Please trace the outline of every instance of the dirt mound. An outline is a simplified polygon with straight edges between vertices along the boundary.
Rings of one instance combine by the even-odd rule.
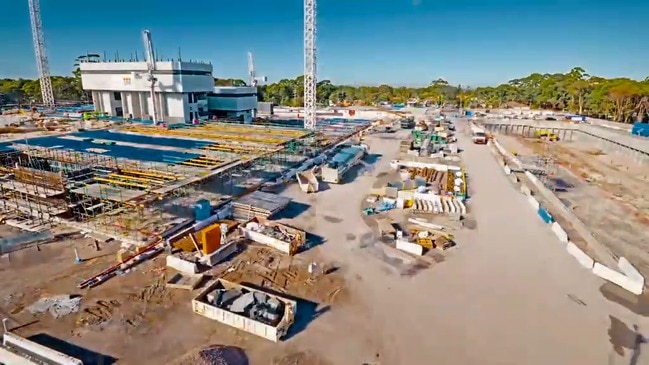
[[[249,365],[248,359],[244,351],[238,347],[218,345],[212,345],[201,349],[192,351],[173,363],[175,365]]]
[[[305,352],[299,352],[291,353],[287,355],[281,357],[277,357],[273,359],[272,365],[330,365],[330,363],[322,359],[312,352],[309,351]]]

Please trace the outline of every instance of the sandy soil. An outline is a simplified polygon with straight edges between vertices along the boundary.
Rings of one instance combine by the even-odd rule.
[[[329,290],[310,290],[306,284],[286,286],[294,294],[310,298],[312,311],[286,341],[275,344],[216,323],[190,312],[190,292],[164,289],[161,257],[89,291],[75,292],[76,282],[115,261],[112,254],[74,265],[70,241],[48,246],[40,252],[26,251],[11,256],[10,262],[0,260],[0,307],[24,326],[17,333],[27,336],[44,333],[114,358],[118,364],[169,363],[186,353],[211,345],[235,346],[245,351],[250,364],[413,365],[446,364],[614,364],[645,363],[649,360],[635,340],[649,328],[649,298],[626,299],[576,263],[505,177],[487,148],[460,141],[471,183],[470,209],[477,222],[477,228],[457,231],[458,247],[447,254],[443,262],[418,271],[415,275],[404,276],[392,258],[404,261],[406,255],[378,242],[358,210],[379,173],[386,171],[390,160],[398,153],[398,141],[374,136],[367,139],[373,153],[381,154],[372,176],[357,176],[349,183],[330,186],[318,194],[304,195],[294,184],[284,192],[303,205],[302,214],[282,219],[319,236],[319,244],[294,258],[300,263],[314,260],[332,264],[338,269],[327,279],[331,288],[344,284],[346,290],[332,300],[327,298]],[[106,319],[95,324],[76,324],[85,312],[56,320],[47,315],[33,316],[21,309],[43,294],[75,293],[84,295],[83,309],[98,306],[97,300],[120,303],[101,313]],[[254,259],[260,266],[268,252],[251,250],[240,258],[246,263]],[[85,258],[97,253],[85,247]]]
[[[606,154],[596,145],[588,144],[586,139],[548,144],[549,148],[545,148],[537,141],[511,136],[498,136],[498,140],[508,149],[517,151],[521,156],[530,156],[539,154],[543,151],[555,159],[555,175],[547,182],[556,187],[556,194],[592,232],[595,237],[612,250],[615,255],[627,257],[645,276],[649,275],[649,198],[649,167],[637,164],[627,156],[619,153]]]

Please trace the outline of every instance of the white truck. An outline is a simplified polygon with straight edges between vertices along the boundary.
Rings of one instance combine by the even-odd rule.
[[[327,164],[322,167],[321,172],[322,181],[333,183],[340,183],[345,173],[355,165],[359,163],[367,154],[369,147],[364,144],[344,148],[337,153]]]

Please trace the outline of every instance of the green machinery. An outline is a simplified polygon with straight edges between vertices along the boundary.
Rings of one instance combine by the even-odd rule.
[[[446,145],[446,140],[435,132],[427,133],[421,131],[415,130],[411,133],[413,140],[413,148],[421,148],[423,144],[424,140],[428,139],[430,140],[430,144],[435,145],[435,144],[442,145]]]

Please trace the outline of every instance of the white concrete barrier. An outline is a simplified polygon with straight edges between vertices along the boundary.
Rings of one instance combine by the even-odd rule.
[[[520,191],[524,194],[528,196],[531,196],[532,194],[531,189],[525,185],[523,184],[521,184],[520,189]]]
[[[423,247],[420,245],[406,241],[402,239],[398,239],[396,242],[396,248],[403,251],[416,255],[421,256],[423,255]]]
[[[611,269],[599,263],[595,263],[592,272],[596,275],[621,287],[636,295],[641,295],[643,291],[644,287],[644,283],[633,279],[620,272]]]
[[[562,242],[568,243],[568,236],[564,229],[556,222],[554,222],[551,227],[551,229],[559,239]]]
[[[511,182],[512,181],[514,183],[518,183],[519,181],[518,177],[514,174],[510,174],[508,175]]]
[[[530,205],[536,210],[538,210],[539,206],[539,202],[533,197],[532,196],[528,196],[527,198]]]
[[[174,269],[180,272],[190,274],[194,274],[198,272],[198,268],[196,264],[192,262],[184,260],[178,257],[172,255],[168,255],[166,259],[166,266]]]
[[[3,345],[11,348],[11,347],[22,350],[42,359],[46,360],[50,363],[60,365],[83,365],[82,361],[78,359],[62,353],[50,348],[14,334],[6,331],[3,335]],[[10,359],[0,358],[3,362]],[[28,362],[24,362],[25,365]]]
[[[532,172],[526,171],[525,170],[525,175],[530,179],[533,184],[537,185],[541,183],[536,176],[531,173]]]
[[[642,283],[642,286],[644,286],[644,282],[645,280],[641,273],[624,257],[620,257],[618,263],[618,267],[625,275],[633,280],[637,281]]]
[[[568,242],[566,249],[568,253],[576,259],[578,263],[579,263],[584,267],[592,271],[595,263],[593,259],[584,252],[572,242]]]
[[[505,172],[507,175],[511,174],[511,170],[506,164],[503,168]]]

